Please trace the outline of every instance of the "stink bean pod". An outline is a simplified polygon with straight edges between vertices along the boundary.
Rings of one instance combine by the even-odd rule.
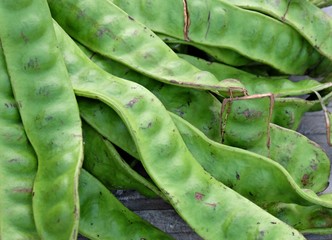
[[[186,1],[170,0],[166,2],[162,0],[156,1],[149,1],[145,0],[135,1],[111,0],[117,5],[125,11],[131,16],[144,24],[155,32],[162,33],[177,38],[205,45],[231,49],[255,61],[269,65],[282,72],[292,74],[302,74],[319,62],[321,56],[300,34],[291,27],[265,15],[255,12],[247,11],[228,3],[224,1],[216,0],[203,1],[197,0]],[[160,15],[160,9],[163,9],[164,14]]]
[[[273,109],[274,99],[272,94],[266,94],[264,95],[252,95],[240,98],[227,98],[223,100],[222,109],[222,119],[221,117],[222,125],[222,143],[228,145],[245,149],[266,156],[270,156],[270,146],[271,142],[270,135],[270,123]]]
[[[316,195],[313,190],[309,190],[310,184],[307,185],[308,189],[300,188],[289,173],[278,163],[268,158],[242,149],[220,144],[209,139],[193,126],[184,120],[175,115],[170,113],[187,146],[198,162],[213,176],[218,180],[224,183],[244,196],[262,207],[270,203],[276,202],[293,203],[304,205],[320,205],[326,207],[331,208],[331,201],[323,195]],[[312,172],[312,168],[302,170]],[[251,167],[258,166],[258,169]],[[303,176],[307,173],[302,172]],[[320,170],[325,171],[325,169]]]
[[[198,163],[188,150],[170,116],[162,104],[154,95],[138,84],[115,77],[99,68],[90,61],[61,29],[57,29],[57,34],[60,47],[64,56],[76,95],[86,97],[98,99],[109,105],[117,112],[128,128],[133,138],[143,165],[152,179],[161,190],[178,213],[197,233],[205,239],[246,239],[250,238],[273,239],[277,238],[294,239],[305,239],[300,233],[266,212],[209,175]]]
[[[308,0],[320,8],[322,8],[332,6],[332,1],[330,0]]]
[[[135,82],[145,87],[155,95],[161,101],[168,111],[175,113],[187,120],[203,132],[210,138],[216,141],[221,141],[220,116],[221,104],[218,99],[208,92],[200,90],[187,88],[183,88],[158,82],[143,75],[133,70],[118,62],[110,60],[96,53],[92,53],[92,52],[83,47],[83,49],[92,61],[105,70],[113,75]],[[100,112],[97,108],[94,112]]]
[[[327,7],[332,5],[332,1],[330,0],[310,0],[308,1],[320,8],[322,8]]]
[[[38,167],[33,189],[33,214],[38,234],[43,239],[76,239],[78,231],[79,210],[78,195],[78,176],[82,161],[83,153],[81,123],[75,97],[62,56],[58,48],[51,15],[46,0],[29,0],[27,1],[0,1],[0,36],[13,91],[27,136],[36,153],[38,161]]]
[[[145,240],[153,240],[157,239],[164,240],[171,240],[173,238],[155,227],[128,209],[120,202],[117,199],[105,186],[94,177],[82,168],[80,175],[79,182],[79,187],[81,216],[80,220],[79,231],[82,235],[87,237],[92,240],[98,239],[109,240],[113,240],[124,239]]]
[[[241,66],[246,65],[253,62],[252,60],[243,56],[236,52],[229,49],[208,46],[192,42],[193,41],[187,41],[180,39],[157,33],[158,37],[159,37],[165,42],[168,44],[174,44],[189,45],[194,47],[204,52],[215,59],[216,61],[225,63],[226,64],[233,66]]]
[[[6,240],[9,239],[40,239],[36,231],[32,210],[32,191],[34,179],[37,171],[37,159],[34,150],[31,146],[23,128],[17,104],[13,95],[9,77],[7,71],[4,57],[1,46],[0,48],[0,130],[0,197],[0,239]]]
[[[331,87],[331,82],[325,83],[320,83],[319,81],[312,79],[303,79],[296,82],[291,80],[286,77],[274,78],[276,77],[270,77],[258,76],[236,68],[219,63],[215,62],[210,62],[203,59],[198,58],[188,55],[180,54],[179,56],[189,62],[193,65],[202,70],[210,72],[220,79],[230,78],[237,79],[242,82],[246,89],[249,95],[258,94],[262,94],[271,93],[278,97],[293,96],[297,96],[312,93],[315,91],[320,91]]]
[[[201,71],[185,61],[179,58],[169,47],[148,28],[135,20],[126,13],[109,1],[105,0],[48,0],[49,5],[54,19],[74,38],[79,42],[96,52],[108,57],[116,60],[156,80],[175,85],[193,88],[206,89],[218,92],[223,95],[229,95],[229,89],[232,88],[232,93],[236,95],[244,95],[244,86],[237,81],[227,82],[220,82],[210,72]]]
[[[294,0],[290,1],[286,0],[279,1],[269,0],[222,0],[225,2],[247,9],[258,11],[272,16],[279,20],[288,24],[298,31],[302,36],[306,38],[311,45],[315,47],[315,49],[332,61],[332,42],[331,38],[332,32],[332,19],[323,11],[307,0]]]
[[[123,190],[128,189],[135,190],[148,197],[154,197],[158,196],[162,197],[162,195],[155,185],[146,179],[130,167],[120,155],[112,144],[86,123],[83,122],[83,138],[85,143],[83,168],[98,179],[106,188],[113,190]]]
[[[296,226],[299,231],[305,234],[320,234],[318,235],[332,234],[332,210],[329,208],[325,208],[321,206],[317,205],[309,206],[304,206],[296,204],[278,203],[267,206],[266,210],[283,221],[292,226]]]

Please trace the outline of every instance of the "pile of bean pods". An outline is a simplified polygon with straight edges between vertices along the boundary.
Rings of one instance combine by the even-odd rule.
[[[80,234],[89,239],[174,239],[170,235],[157,228],[124,206],[113,194],[118,189],[134,190],[147,197],[160,198],[171,205],[183,220],[201,237],[209,240],[230,239],[305,239],[305,234],[332,234],[332,194],[323,191],[328,187],[330,175],[330,158],[319,145],[296,131],[304,114],[311,111],[323,111],[326,116],[327,142],[332,143],[332,114],[328,112],[327,105],[332,97],[332,19],[321,8],[332,5],[332,1],[324,0],[135,0],[1,0],[0,6],[0,240],[34,239],[57,240],[77,239]]]

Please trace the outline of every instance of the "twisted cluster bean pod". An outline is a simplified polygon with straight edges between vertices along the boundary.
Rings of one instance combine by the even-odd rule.
[[[176,38],[210,46],[232,49],[244,56],[259,62],[269,65],[282,72],[292,74],[303,74],[309,69],[315,66],[321,59],[321,55],[296,31],[291,27],[263,14],[247,11],[226,2],[218,0],[200,1],[201,0],[181,1],[176,0],[168,1],[127,1],[111,0],[117,5],[133,17],[147,26],[155,32],[162,33]],[[163,9],[164,14],[160,15],[160,9]]]
[[[135,83],[114,77],[94,65],[80,50],[72,41],[57,29],[60,46],[64,55],[75,93],[79,96],[94,98],[101,100],[113,108],[126,124],[137,147],[140,158],[148,173],[183,219],[200,235],[206,239],[231,238],[250,238],[273,239],[277,237],[289,239],[305,239],[301,234],[224,185],[205,172],[188,150],[171,118],[165,108],[155,96],[141,86]],[[195,217],[195,210],[200,213],[199,218]],[[243,227],[243,231],[239,231],[239,226]]]
[[[135,20],[112,3],[106,0],[48,0],[53,17],[70,35],[81,43],[94,51],[123,63],[152,78],[170,84],[202,89],[208,89],[219,93],[228,96],[230,87],[232,90],[232,95],[244,95],[244,87],[240,82],[234,81],[219,81],[210,72],[201,71],[185,61],[179,58],[169,47],[148,28]]]
[[[4,56],[1,47],[0,50],[0,113],[1,111],[0,120],[0,182],[0,239],[39,239],[35,226],[32,210],[32,192],[33,184],[37,169],[37,161],[34,150],[29,143],[22,124],[17,103],[14,98],[12,91],[9,77],[7,71]]]
[[[53,28],[52,18],[46,1],[42,0],[32,0],[28,1],[0,1],[0,36],[13,91],[26,133],[36,153],[38,160],[38,167],[33,189],[33,214],[38,233],[42,239],[76,239],[78,231],[79,208],[78,197],[78,176],[82,161],[83,153],[82,134],[78,109],[73,90],[60,52],[57,46],[57,42]],[[15,28],[13,28],[13,22],[15,22]]]

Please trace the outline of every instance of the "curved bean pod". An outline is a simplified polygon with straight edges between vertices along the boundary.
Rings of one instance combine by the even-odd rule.
[[[87,237],[92,240],[98,239],[109,240],[125,239],[131,239],[140,240],[144,239],[149,240],[153,240],[157,239],[164,240],[171,240],[173,238],[155,227],[132,212],[120,203],[104,185],[82,168],[80,175],[79,182],[79,190],[81,215],[80,220],[79,231],[82,235]]]
[[[178,115],[187,120],[203,132],[210,138],[216,141],[221,141],[220,113],[221,109],[221,102],[208,92],[200,90],[187,88],[181,88],[179,87],[161,83],[147,77],[131,69],[120,63],[108,59],[98,54],[92,53],[85,48],[82,48],[92,61],[105,70],[115,76],[136,82],[145,87],[155,95],[162,102],[166,109]],[[93,111],[100,111],[97,109]]]
[[[228,146],[212,141],[207,138],[199,131],[189,123],[175,115],[170,113],[186,144],[195,158],[204,168],[208,172],[217,179],[257,204],[263,206],[268,203],[278,202],[291,203],[295,203],[305,205],[312,205],[316,204],[331,208],[331,201],[318,196],[308,189],[302,189],[296,184],[294,180],[289,174],[281,165],[266,157],[241,149]],[[251,166],[259,166],[259,171],[255,168]],[[211,154],[204,154],[207,152]]]
[[[330,0],[309,0],[310,2],[314,4],[318,7],[322,8],[327,7],[332,5],[332,1]]]
[[[236,99],[228,98],[223,100],[222,109],[222,143],[228,145],[245,149],[267,157],[270,155],[270,145],[271,141],[270,136],[270,124],[273,108],[274,100],[273,95],[269,94],[264,95],[252,95],[240,98],[234,98]]]
[[[70,38],[65,38],[64,33],[58,32],[58,37],[72,81],[75,92],[78,96],[88,97],[101,100],[113,108],[126,124],[133,138],[144,166],[151,177],[183,219],[200,235],[206,239],[238,239],[249,238],[274,239],[278,237],[289,239],[305,239],[302,235],[288,226],[213,178],[198,163],[188,150],[170,116],[159,100],[151,93],[141,86],[135,83],[114,77],[96,66],[75,46]],[[239,225],[244,229],[239,232]]]
[[[244,87],[238,82],[220,82],[211,73],[202,71],[189,64],[181,59],[159,38],[148,28],[135,20],[112,3],[106,0],[48,0],[49,5],[54,19],[74,38],[84,45],[96,52],[122,63],[152,78],[169,84],[193,88],[206,89],[218,92],[223,95],[229,96],[230,87],[235,95],[244,95]]]
[[[252,96],[233,99],[225,99],[223,103],[222,122],[223,143],[235,147],[245,149],[270,158],[283,166],[301,188],[307,188],[317,192],[323,191],[328,186],[330,171],[330,161],[327,155],[320,146],[301,134],[291,130],[283,128],[273,124],[270,124],[270,120],[273,109],[273,98],[269,95],[258,96],[250,95]]]
[[[135,1],[111,0],[117,5],[125,11],[131,16],[144,24],[155,32],[162,33],[180,39],[215,47],[228,48],[237,52],[244,56],[259,62],[272,66],[282,72],[290,74],[303,74],[310,68],[316,65],[321,57],[319,53],[296,31],[291,27],[265,15],[255,12],[244,10],[231,4],[219,0],[199,1],[201,0],[180,1],[176,0],[162,1],[149,1],[145,0]],[[163,15],[160,14],[160,9],[163,9]]]
[[[135,158],[139,160],[139,155],[136,147],[128,131],[126,126],[120,121],[109,121],[114,118],[119,120],[119,117],[113,112],[109,112],[109,106],[100,103],[100,101],[95,100],[81,97],[77,97],[81,117],[101,135],[118,147],[120,148]],[[105,124],[106,121],[109,124]]]
[[[272,93],[277,97],[292,96],[302,95],[315,92],[313,91],[320,91],[331,87],[331,83],[325,83],[323,84],[313,79],[305,79],[295,82],[290,80],[286,78],[274,78],[254,75],[236,68],[219,63],[215,62],[209,62],[205,60],[188,55],[180,54],[179,56],[198,68],[202,70],[210,72],[220,79],[230,78],[237,79],[242,82],[246,89],[249,95],[257,94],[261,94]]]
[[[0,239],[40,239],[36,231],[32,210],[32,191],[34,179],[37,171],[37,159],[35,153],[28,140],[24,130],[18,109],[18,105],[14,98],[12,91],[1,46],[0,49],[0,131],[0,197]]]
[[[290,225],[293,226],[301,232],[305,234],[320,234],[320,235],[332,233],[332,210],[329,208],[325,208],[321,206],[317,205],[309,206],[305,206],[294,204],[278,203],[267,207],[267,211],[280,219]]]
[[[162,196],[161,192],[156,187],[153,183],[150,182],[135,171],[128,165],[109,141],[105,139],[89,125],[83,122],[83,138],[85,143],[83,168],[98,179],[106,187],[111,190],[122,189],[130,189],[139,191],[142,194],[148,197]]]
[[[303,37],[323,55],[330,59],[332,62],[332,19],[322,10],[307,0],[294,0],[290,1],[286,0],[279,1],[269,0],[222,0],[225,2],[247,9],[258,11],[272,16],[279,20],[288,24],[298,31]]]
[[[52,18],[46,1],[42,0],[30,0],[28,1],[0,1],[0,36],[15,98],[19,106],[19,110],[26,133],[36,153],[38,160],[38,168],[33,189],[33,212],[37,231],[42,239],[76,239],[78,230],[79,208],[77,187],[79,170],[82,162],[83,150],[81,124],[77,104],[75,98],[60,51],[57,46],[57,42],[53,28]]]
[[[219,62],[222,62],[229,65],[234,66],[241,66],[246,65],[253,62],[252,60],[243,56],[236,52],[229,49],[224,48],[220,48],[208,46],[192,42],[193,41],[187,41],[180,39],[157,33],[156,33],[158,37],[168,44],[176,44],[189,45],[201,50],[209,55]]]

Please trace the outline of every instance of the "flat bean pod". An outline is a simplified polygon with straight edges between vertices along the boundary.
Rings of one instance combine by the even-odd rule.
[[[314,4],[318,7],[322,8],[327,7],[332,5],[332,1],[330,0],[310,0],[308,1]]]
[[[271,117],[273,110],[274,100],[271,95],[250,95],[252,96],[232,99],[226,99],[223,101],[222,122],[223,143],[227,145],[245,149],[270,158],[283,166],[301,188],[308,188],[316,192],[322,192],[327,186],[329,181],[330,169],[330,161],[327,155],[321,147],[303,135],[289,129],[286,129],[270,123]]]
[[[37,159],[34,150],[31,146],[25,133],[20,116],[17,103],[14,98],[12,91],[1,46],[0,49],[0,131],[0,197],[0,239],[40,239],[36,231],[32,210],[32,191],[34,180],[37,170]]]
[[[241,66],[246,65],[253,62],[252,60],[243,56],[236,52],[229,49],[223,48],[213,47],[204,45],[190,41],[186,41],[182,39],[179,39],[165,35],[157,33],[158,37],[159,37],[165,42],[168,44],[176,44],[189,45],[194,47],[206,53],[217,61],[220,62],[233,66]]]
[[[293,74],[303,74],[310,68],[317,64],[321,56],[300,34],[291,27],[265,15],[255,12],[244,10],[231,4],[218,0],[201,1],[197,0],[183,1],[173,0],[165,1],[161,0],[152,2],[147,0],[133,1],[111,0],[117,5],[125,11],[131,16],[144,24],[155,32],[162,33],[177,38],[205,45],[231,49],[246,57],[273,67],[284,73]],[[160,9],[163,9],[164,14],[160,15]]]
[[[122,189],[123,190],[127,189],[136,190],[148,197],[162,196],[161,192],[157,189],[155,185],[146,179],[131,168],[120,155],[111,143],[103,137],[90,126],[86,123],[83,122],[83,137],[85,143],[83,168],[98,179],[103,185],[109,189],[114,190]]]
[[[178,115],[187,120],[203,132],[210,138],[216,141],[221,141],[220,113],[221,109],[221,104],[218,99],[208,92],[200,90],[187,88],[183,88],[158,82],[135,71],[118,62],[110,60],[96,53],[92,53],[85,48],[83,49],[89,58],[99,66],[113,75],[132,81],[136,82],[145,87],[155,95],[162,102],[166,109]],[[98,112],[97,108],[95,111]]]
[[[294,229],[290,227],[216,180],[203,169],[188,150],[170,116],[159,100],[151,93],[141,86],[132,82],[117,78],[97,67],[87,58],[73,42],[57,29],[59,43],[65,58],[75,92],[79,96],[94,98],[103,101],[114,109],[126,124],[136,145],[143,164],[148,173],[183,219],[201,236],[206,239],[216,239],[220,238],[235,239],[249,239],[253,238],[270,239],[280,238],[293,239],[304,239],[304,237]]]
[[[267,211],[276,216],[283,221],[292,226],[293,226],[301,232],[305,234],[320,234],[318,235],[331,234],[332,232],[332,212],[330,208],[325,208],[318,205],[309,206],[305,206],[294,204],[278,203],[267,207]]]
[[[204,168],[220,179],[226,181],[226,184],[243,194],[253,201],[260,204],[269,211],[279,217],[278,210],[282,207],[293,204],[292,201],[303,203],[303,200],[296,200],[299,196],[287,187],[283,186],[277,176],[281,176],[275,172],[280,171],[280,166],[270,166],[271,160],[256,154],[223,145],[222,149],[210,151],[206,146],[212,144],[208,141],[204,144],[204,139],[198,140],[202,134],[189,124],[172,114],[172,117],[188,146],[193,153],[197,153],[196,157],[200,162]],[[124,124],[120,118],[114,110],[108,107],[103,103],[98,104],[105,105],[105,112],[109,118],[104,118],[108,123],[114,121]],[[284,220],[291,218],[286,223],[293,224],[296,219],[301,219],[301,213],[293,212],[280,217]],[[330,209],[307,203],[308,207],[304,205],[302,207],[308,209],[322,209],[324,212],[324,218],[328,222]],[[294,224],[295,227],[308,232],[313,230],[308,229],[308,222],[303,222],[303,224]],[[120,136],[128,136],[128,140],[132,140],[127,129],[121,128],[125,131]],[[207,157],[201,157],[202,153],[211,152],[210,160],[205,161]],[[305,216],[315,216],[315,212],[307,210]],[[257,168],[253,168],[254,165],[259,165],[260,172],[257,174]],[[319,232],[328,231],[328,229],[322,228]],[[92,101],[91,106],[98,103]],[[267,176],[275,176],[268,179]],[[314,227],[312,221],[310,227]],[[211,150],[216,147],[210,147]],[[227,157],[231,156],[227,161]],[[290,192],[291,196],[287,196]],[[285,201],[290,203],[283,203]],[[281,179],[284,179],[284,175]]]
[[[323,84],[316,80],[312,79],[304,79],[296,82],[290,80],[286,78],[276,78],[260,76],[254,75],[236,68],[219,63],[215,62],[209,62],[203,59],[202,59],[187,55],[181,54],[179,56],[189,62],[193,65],[202,70],[210,72],[220,79],[230,78],[237,79],[242,82],[246,89],[249,95],[257,94],[261,94],[272,93],[277,97],[292,96],[304,95],[305,94],[312,93],[315,91],[320,91],[331,87],[331,83],[327,83]]]
[[[204,136],[190,124],[175,115],[170,113],[175,121],[176,125],[180,132],[187,146],[195,157],[210,174],[220,181],[231,187],[242,195],[253,201],[257,204],[262,206],[266,203],[271,202],[287,202],[308,205],[318,204],[327,207],[331,207],[331,202],[319,197],[312,192],[300,188],[286,170],[279,164],[268,158],[245,150],[224,145],[210,140]],[[259,172],[256,169],[249,166],[258,166]],[[211,154],[204,154],[208,152]],[[228,156],[234,156],[231,158]],[[271,181],[269,185],[268,181]]]
[[[222,143],[228,145],[245,149],[268,157],[270,154],[270,125],[274,101],[273,95],[269,94],[264,95],[255,95],[239,98],[228,98],[223,100],[222,111]]]
[[[110,58],[118,61],[154,79],[171,84],[193,88],[206,89],[218,92],[223,95],[229,95],[229,89],[233,88],[233,94],[239,95],[243,95],[244,89],[242,85],[238,82],[220,82],[210,72],[201,71],[185,61],[179,58],[169,47],[148,28],[132,18],[126,13],[109,1],[105,0],[48,0],[49,5],[54,19],[75,39],[92,50]]]
[[[320,53],[328,58],[332,61],[332,42],[331,38],[332,34],[332,19],[322,10],[307,0],[294,0],[290,1],[286,0],[279,1],[269,0],[222,0],[225,2],[247,9],[258,11],[272,16],[279,20],[288,24],[298,31],[302,36],[306,38],[309,43],[317,49]]]
[[[119,202],[105,186],[94,177],[82,168],[80,175],[79,183],[80,205],[81,213],[79,229],[80,233],[92,240],[98,239],[109,240],[127,239],[140,240],[144,239],[149,240],[153,240],[157,239],[164,240],[171,240],[173,238],[155,227],[132,212]]]
[[[33,188],[33,213],[38,234],[43,239],[76,239],[78,230],[79,209],[78,196],[78,177],[83,155],[83,149],[81,125],[76,99],[60,52],[57,46],[57,42],[53,28],[52,18],[46,1],[40,0],[31,0],[27,1],[0,1],[0,36],[13,91],[26,133],[36,153],[38,160],[38,168]]]

